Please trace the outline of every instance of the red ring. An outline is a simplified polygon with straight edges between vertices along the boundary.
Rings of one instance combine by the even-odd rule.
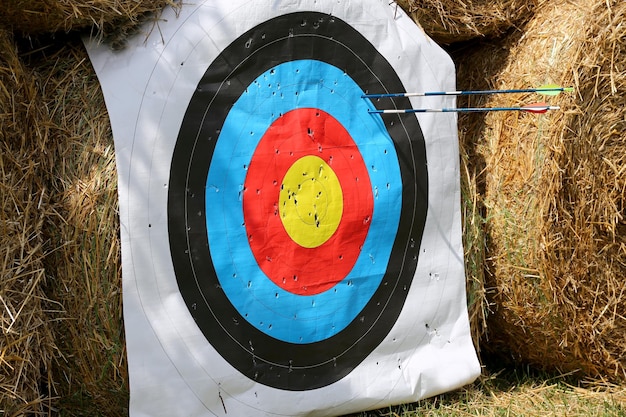
[[[356,262],[368,232],[373,210],[373,199],[370,181],[366,166],[356,144],[342,125],[331,115],[321,110],[312,108],[303,108],[290,111],[273,122],[259,142],[250,162],[244,186],[243,201],[243,210],[245,225],[251,250],[261,270],[277,285],[287,291],[301,295],[314,295],[328,290],[346,277]],[[279,216],[278,205],[281,182],[289,168],[299,159],[307,155],[316,155],[325,161],[333,170],[337,176],[343,192],[344,208],[342,218],[334,234],[323,244],[314,248],[305,248],[295,243],[287,233]]]

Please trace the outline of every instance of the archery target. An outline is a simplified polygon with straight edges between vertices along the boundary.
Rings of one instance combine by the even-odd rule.
[[[235,39],[211,64],[200,81],[185,114],[172,159],[168,205],[170,245],[179,288],[195,320],[209,342],[236,368],[258,383],[289,390],[308,390],[331,384],[349,373],[382,341],[397,320],[415,272],[426,214],[428,177],[423,136],[415,117],[384,118],[368,112],[374,105],[360,96],[367,93],[405,90],[392,67],[360,33],[338,18],[311,11],[279,16],[259,24]],[[373,57],[373,66],[359,59],[364,56]]]
[[[86,42],[104,92],[114,132],[119,181],[125,319],[131,394],[130,415],[337,415],[411,401],[452,389],[472,380],[480,372],[469,334],[465,303],[458,195],[458,154],[455,115],[369,114],[370,109],[409,108],[418,104],[405,98],[370,101],[363,94],[429,89],[453,90],[454,69],[446,54],[428,40],[401,11],[381,0],[272,2],[234,0],[184,4],[179,14],[167,9],[156,27],[133,40],[126,51],[111,52],[103,45]]]

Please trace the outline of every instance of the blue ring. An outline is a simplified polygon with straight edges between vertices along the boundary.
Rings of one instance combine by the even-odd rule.
[[[367,100],[361,98],[363,91],[346,73],[331,65],[317,60],[299,60],[283,63],[263,73],[253,81],[232,107],[224,123],[217,142],[206,182],[206,208],[213,214],[206,217],[209,245],[217,277],[224,292],[237,311],[253,326],[267,335],[286,342],[302,344],[324,340],[338,333],[355,319],[380,285],[387,268],[396,233],[399,224],[402,195],[402,183],[395,147],[380,116],[367,113],[375,107]],[[243,218],[242,194],[247,168],[258,143],[271,124],[282,114],[298,108],[318,108],[332,115],[342,124],[356,143],[366,165],[372,186],[374,209],[369,231],[361,252],[351,272],[339,283],[325,292],[312,296],[297,295],[284,290],[272,282],[260,269],[249,246]],[[313,79],[310,74],[320,75]]]

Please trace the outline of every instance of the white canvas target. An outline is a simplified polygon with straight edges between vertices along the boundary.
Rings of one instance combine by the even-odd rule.
[[[422,33],[396,6],[378,0],[277,2],[233,0],[184,3],[179,14],[167,9],[157,26],[132,39],[128,48],[118,53],[89,40],[85,42],[102,85],[113,128],[119,179],[124,307],[133,416],[284,415],[337,415],[413,401],[458,387],[475,379],[480,370],[470,338],[465,299],[460,224],[458,151],[455,115],[373,114],[372,109],[417,107],[425,98],[364,99],[363,94],[454,89],[454,68],[448,56]],[[453,98],[427,98],[429,106],[453,106]]]

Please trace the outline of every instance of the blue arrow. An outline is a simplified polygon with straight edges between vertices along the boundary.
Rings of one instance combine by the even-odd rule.
[[[443,96],[477,95],[499,94],[522,93],[537,93],[552,96],[560,94],[562,92],[573,92],[573,87],[563,87],[553,84],[548,84],[537,88],[519,89],[480,90],[450,91],[439,91],[415,93],[397,93],[375,94],[366,94],[362,95],[362,98],[380,98],[403,97],[412,97]]]
[[[480,112],[503,111],[518,111],[536,113],[545,113],[549,110],[559,110],[560,106],[550,106],[544,103],[537,103],[520,107],[496,107],[474,108],[431,108],[409,109],[400,109],[368,110],[368,113],[381,114],[404,114],[409,113],[450,112],[463,113]]]

